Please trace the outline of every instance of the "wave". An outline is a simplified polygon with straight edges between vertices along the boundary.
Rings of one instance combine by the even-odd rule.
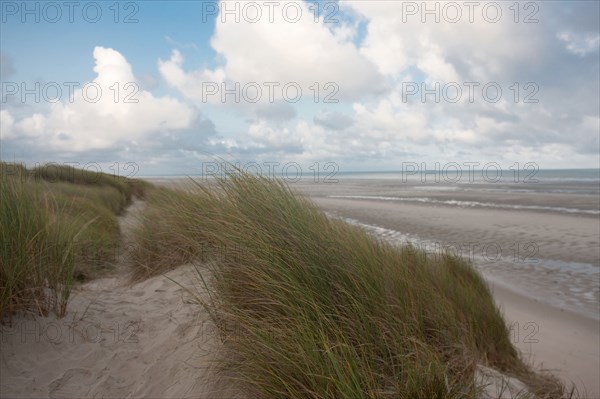
[[[574,208],[557,207],[534,205],[513,205],[474,201],[446,200],[439,200],[426,197],[398,197],[380,196],[358,195],[332,195],[328,198],[353,199],[380,200],[383,201],[396,201],[415,202],[446,205],[455,206],[466,208],[480,207],[489,208],[512,209],[551,211],[563,213],[587,214],[596,215],[600,215],[600,210],[590,210]]]

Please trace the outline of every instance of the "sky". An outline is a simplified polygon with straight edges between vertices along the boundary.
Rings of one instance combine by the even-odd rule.
[[[598,1],[316,1],[6,1],[2,0],[0,34],[2,99],[0,115],[0,159],[28,164],[58,162],[141,175],[187,175],[199,173],[216,158],[243,165],[279,168],[294,164],[305,173],[333,166],[339,171],[371,171],[400,170],[409,162],[434,170],[449,165],[499,165],[503,170],[532,163],[543,169],[574,168],[599,168],[600,104],[600,9]]]

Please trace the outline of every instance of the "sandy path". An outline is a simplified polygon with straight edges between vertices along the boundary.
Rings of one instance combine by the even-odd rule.
[[[34,397],[71,398],[109,397],[114,398],[231,398],[236,396],[223,384],[218,385],[213,375],[208,383],[215,357],[220,346],[215,336],[215,329],[206,312],[191,301],[185,289],[162,276],[156,277],[134,285],[127,284],[127,245],[132,245],[131,232],[136,222],[136,215],[143,210],[143,203],[135,201],[121,221],[124,247],[116,268],[110,277],[99,279],[77,287],[69,304],[67,316],[60,320],[53,317],[32,319],[23,317],[14,320],[12,326],[2,326],[0,370],[0,398],[30,398]],[[194,268],[188,265],[172,271],[167,276],[190,288],[195,281]]]

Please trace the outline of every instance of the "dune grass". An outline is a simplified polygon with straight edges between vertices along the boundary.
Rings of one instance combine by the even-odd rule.
[[[211,301],[199,300],[214,318],[226,349],[221,366],[255,398],[475,398],[482,388],[475,385],[473,376],[479,363],[525,381],[538,397],[562,397],[564,388],[553,376],[535,374],[522,361],[509,339],[509,332],[484,280],[465,260],[445,255],[430,256],[410,246],[396,247],[373,238],[359,228],[328,218],[310,201],[295,194],[281,182],[243,174],[231,174],[209,186],[193,185],[182,191],[154,190],[148,197],[149,204],[143,225],[138,234],[137,265],[133,279],[162,273],[186,261],[207,264],[210,283],[203,287],[211,293]],[[208,277],[201,273],[202,282]]]
[[[10,178],[5,174],[0,174],[0,242],[2,246],[0,253],[0,279],[1,283],[0,304],[0,317],[18,310],[27,310],[45,315],[52,311],[62,315],[71,289],[75,262],[72,242],[77,233],[74,227],[60,222],[62,209],[50,210],[54,205],[51,198],[43,196],[37,187],[18,179]]]
[[[120,235],[117,217],[124,209],[134,195],[145,188],[146,184],[113,177],[109,175],[92,173],[67,167],[38,168],[30,170],[19,164],[0,163],[0,246],[0,319],[19,311],[23,311],[46,315],[53,311],[59,316],[63,314],[74,282],[96,277],[113,264],[120,248]],[[48,173],[51,169],[57,173]]]

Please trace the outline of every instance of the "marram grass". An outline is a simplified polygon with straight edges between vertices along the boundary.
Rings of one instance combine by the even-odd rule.
[[[55,212],[50,209],[54,207],[52,198],[46,197],[33,185],[0,173],[0,317],[24,309],[43,314],[53,311],[59,314],[63,314],[70,291],[74,266],[74,252],[72,246],[73,239],[77,234],[70,225],[59,223],[61,211]]]
[[[114,261],[120,247],[120,235],[117,215],[121,213],[133,195],[139,195],[148,185],[140,182],[100,173],[84,171],[65,166],[55,165],[28,170],[23,165],[0,162],[0,320],[19,311],[45,315],[52,311],[60,316],[64,314],[74,281],[92,278],[109,268]]]
[[[183,191],[154,190],[148,195],[149,207],[138,235],[137,267],[132,276],[137,279],[162,273],[185,262],[197,262],[208,266],[199,267],[204,282],[209,276],[210,301],[201,300],[219,327],[225,350],[220,367],[255,398],[476,398],[482,389],[474,384],[476,364],[484,364],[525,381],[538,397],[563,397],[564,388],[554,377],[534,373],[522,361],[509,339],[509,332],[484,280],[466,261],[450,256],[430,256],[410,246],[398,247],[377,240],[358,228],[329,218],[308,200],[295,194],[282,182],[240,174],[231,175],[207,185],[192,184]]]

